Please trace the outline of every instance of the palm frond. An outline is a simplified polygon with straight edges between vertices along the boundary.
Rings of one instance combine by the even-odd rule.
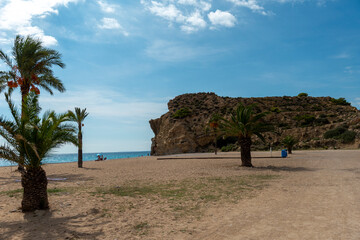
[[[235,136],[239,138],[250,138],[253,134],[257,136],[262,140],[264,140],[263,136],[260,133],[270,130],[270,125],[262,121],[264,117],[265,117],[267,113],[263,113],[255,114],[253,110],[256,105],[244,106],[243,104],[239,104],[235,110],[231,114],[229,119],[221,118],[220,130],[224,134],[230,136]]]

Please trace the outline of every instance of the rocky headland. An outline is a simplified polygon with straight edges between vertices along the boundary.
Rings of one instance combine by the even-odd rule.
[[[265,133],[265,143],[256,137],[253,138],[253,150],[268,150],[270,145],[275,149],[280,149],[282,146],[281,142],[284,137],[290,135],[296,138],[298,142],[294,149],[314,149],[359,148],[360,140],[360,110],[350,105],[344,98],[337,99],[329,97],[311,97],[304,93],[294,97],[287,96],[279,97],[240,98],[221,97],[213,93],[181,94],[168,102],[169,111],[157,119],[150,120],[150,125],[155,135],[152,140],[151,155],[163,155],[183,153],[208,152],[214,151],[214,136],[209,131],[209,122],[214,113],[227,118],[240,102],[246,105],[255,104],[255,112],[270,112],[264,119],[274,126],[274,131]],[[232,137],[218,136],[217,141],[219,149],[230,144],[236,144],[236,138]]]

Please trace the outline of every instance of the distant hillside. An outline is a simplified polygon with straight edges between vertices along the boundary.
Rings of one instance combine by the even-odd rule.
[[[288,135],[292,135],[300,140],[294,149],[325,148],[358,148],[360,141],[360,111],[342,99],[336,99],[329,97],[315,97],[303,96],[289,97],[239,98],[221,97],[213,93],[181,94],[168,102],[169,111],[158,119],[150,120],[150,125],[156,136],[152,139],[151,155],[158,155],[197,152],[204,152],[213,151],[213,143],[214,139],[206,130],[206,126],[213,114],[218,114],[226,118],[240,102],[247,105],[256,103],[256,112],[271,112],[264,118],[275,126],[275,132],[265,133],[266,145],[254,136],[253,141],[253,150],[263,150],[268,149],[270,144],[275,148],[281,148],[281,140]],[[236,142],[235,138],[221,138],[217,139],[220,147]]]

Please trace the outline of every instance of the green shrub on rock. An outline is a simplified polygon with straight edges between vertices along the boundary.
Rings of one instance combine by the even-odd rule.
[[[299,92],[298,97],[308,97],[308,94],[306,93],[300,93]]]
[[[348,105],[352,105],[348,102],[347,102],[345,98],[341,98],[335,99],[336,98],[331,98],[331,102],[332,102],[337,105],[347,106]]]
[[[180,119],[184,118],[191,115],[191,111],[187,108],[182,108],[178,110],[172,115],[173,118]]]
[[[294,119],[298,121],[302,121],[301,124],[301,126],[307,126],[312,125],[316,118],[312,115],[305,114],[303,115],[299,115],[294,118]]]
[[[272,107],[271,106],[270,111],[275,113],[279,113],[282,111],[277,107]]]
[[[317,118],[319,119],[315,119],[315,124],[316,126],[320,126],[325,125],[330,123],[328,119],[326,118]]]
[[[345,126],[342,126],[338,127],[334,129],[328,131],[324,133],[324,138],[326,139],[335,138],[339,136],[348,130],[346,129],[348,128],[343,127]]]
[[[339,140],[343,143],[346,144],[351,143],[355,140],[356,134],[356,132],[351,131],[347,129],[347,126],[340,126],[336,128],[328,131],[324,133],[324,138],[327,139],[331,138]]]
[[[340,141],[345,144],[351,143],[355,140],[356,134],[355,132],[351,131],[347,130],[349,131],[346,131],[342,134],[339,136]]]

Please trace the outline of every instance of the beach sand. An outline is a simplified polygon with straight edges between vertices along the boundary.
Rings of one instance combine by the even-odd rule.
[[[252,152],[254,168],[240,168],[239,153],[219,153],[216,160],[214,154],[188,154],[172,156],[179,159],[157,160],[157,157],[145,157],[130,159],[109,160],[101,162],[84,162],[84,169],[77,168],[77,163],[53,164],[43,166],[50,180],[48,185],[49,193],[50,210],[24,214],[19,209],[21,202],[21,193],[20,174],[14,171],[15,167],[0,167],[0,239],[179,239],[261,239],[265,240],[282,239],[327,239],[360,240],[360,150],[325,150],[323,151],[296,151],[287,158],[270,158],[270,152]],[[273,152],[273,156],[280,156],[280,152]]]

